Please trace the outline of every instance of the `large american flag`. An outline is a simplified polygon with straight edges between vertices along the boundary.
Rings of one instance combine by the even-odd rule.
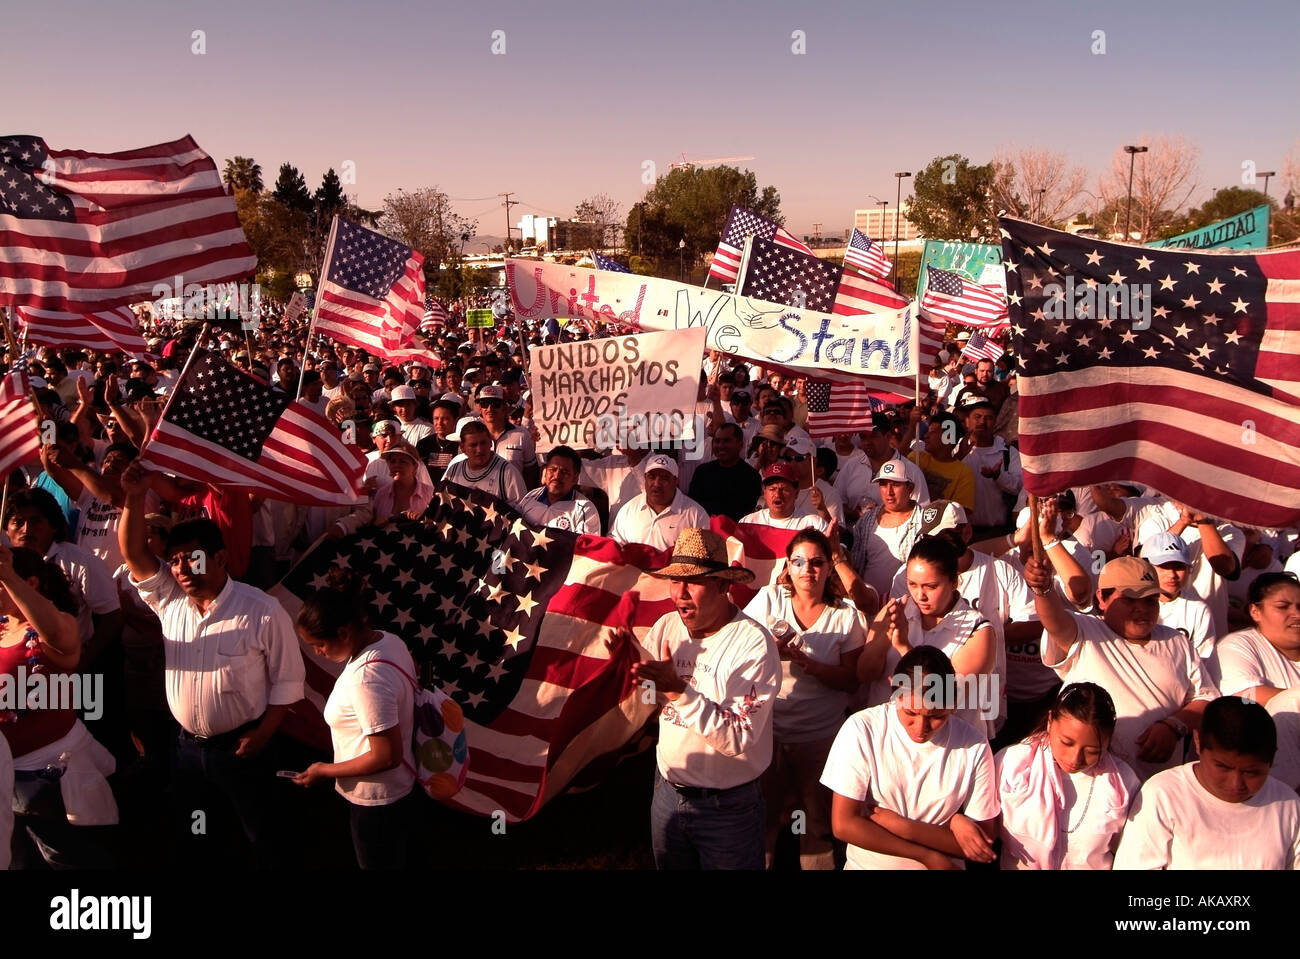
[[[237,219],[234,200],[225,193],[214,161],[188,136],[171,143],[111,154],[49,149],[41,137],[24,136],[0,136],[0,303],[63,310],[95,312],[154,297],[155,284],[174,286],[178,275],[185,285],[238,280],[254,272],[257,263]]]
[[[859,377],[852,382],[835,382],[823,380],[808,381],[806,385],[806,401],[808,413],[806,428],[811,437],[832,436],[843,433],[854,433],[870,427],[871,414],[884,408],[886,403],[872,395],[863,378]]]
[[[978,327],[994,327],[1007,324],[1008,315],[1006,298],[1000,289],[990,286],[984,286],[950,271],[932,268],[927,271],[927,285],[920,302],[922,311],[930,313],[935,319]]]
[[[995,342],[987,337],[983,332],[976,331],[969,337],[968,341],[961,351],[963,355],[975,360],[986,359],[995,361],[1005,354],[1005,350]]]
[[[303,599],[336,563],[367,575],[378,597],[369,622],[402,638],[409,647],[423,683],[439,685],[465,709],[470,759],[466,786],[447,804],[484,817],[502,810],[510,821],[525,820],[569,786],[588,764],[615,754],[642,730],[655,711],[629,677],[634,651],[606,645],[610,627],[625,627],[641,638],[662,614],[677,615],[666,582],[646,574],[670,561],[670,554],[635,545],[621,548],[609,539],[532,526],[508,505],[479,491],[441,482],[423,522],[382,529],[367,528],[351,538],[319,542],[272,592],[294,617]],[[743,606],[775,574],[794,531],[738,525],[725,518],[714,520],[715,529],[728,538],[729,556],[757,572],[757,583],[733,590],[733,600]],[[342,666],[317,657],[304,645],[308,668],[308,698],[319,710]]]
[[[317,505],[353,505],[362,497],[361,482],[367,460],[357,445],[345,445],[338,429],[305,404],[281,390],[275,390],[225,361],[215,352],[199,351],[173,392],[173,396],[143,450],[140,460],[144,465],[199,482],[253,489],[287,502]]]
[[[1253,254],[1160,250],[1079,238],[1014,219],[1001,220],[1014,348],[1024,367],[1020,377],[1020,446],[1027,490],[1044,496],[1068,487],[1126,478],[1147,484],[1201,512],[1260,527],[1284,528],[1300,524],[1300,285],[1300,250]],[[1085,292],[1104,291],[1100,304],[1086,302]],[[1135,291],[1146,302],[1133,307]]]
[[[751,242],[750,254],[744,277],[739,277],[737,292],[743,296],[756,298],[771,303],[801,306],[809,311],[831,313],[841,273],[840,267],[816,256],[789,249],[756,237]]]
[[[726,282],[736,282],[745,239],[750,236],[770,241],[780,246],[810,254],[811,250],[773,220],[739,206],[733,206],[721,236],[708,276]]]
[[[16,316],[23,324],[28,342],[38,346],[64,347],[69,346],[96,351],[121,351],[134,355],[145,354],[147,346],[138,326],[137,318],[130,308],[125,306],[94,313],[75,313],[20,306],[15,308]]]
[[[625,273],[632,273],[631,269],[614,259],[597,252],[592,254],[597,269],[601,270]]]
[[[38,418],[33,406],[28,378],[23,369],[15,368],[6,373],[0,381],[0,422],[5,426],[0,432],[0,485],[4,482],[11,472],[39,457],[41,443]]]
[[[880,243],[871,239],[855,227],[852,231],[843,259],[845,264],[858,267],[871,276],[882,279],[889,276],[893,268],[892,262],[884,253]]]
[[[330,256],[323,270],[324,279],[318,292],[314,330],[335,340],[364,349],[375,355],[387,356],[405,347],[416,345],[414,335],[424,320],[426,289],[422,254],[376,232],[336,216]]]

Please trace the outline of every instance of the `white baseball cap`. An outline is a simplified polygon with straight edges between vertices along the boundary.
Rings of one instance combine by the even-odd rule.
[[[651,470],[663,470],[669,472],[674,478],[678,478],[680,474],[677,463],[671,457],[661,454],[650,455],[646,460],[646,464],[644,472],[648,474]]]

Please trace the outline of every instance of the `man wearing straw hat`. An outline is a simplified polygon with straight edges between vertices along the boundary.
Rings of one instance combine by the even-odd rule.
[[[653,854],[659,869],[764,869],[764,805],[758,781],[772,758],[772,703],[779,691],[781,671],[778,651],[768,632],[733,605],[729,595],[730,584],[753,581],[753,571],[729,564],[725,540],[709,529],[687,528],[677,537],[670,565],[650,574],[671,581],[670,596],[676,608],[656,621],[640,644],[641,661],[631,668],[635,682],[662,705],[651,821]],[[618,630],[614,641],[636,642],[628,630]]]

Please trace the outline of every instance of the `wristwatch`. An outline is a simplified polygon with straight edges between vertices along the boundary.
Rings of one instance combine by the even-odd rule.
[[[1160,722],[1166,725],[1175,733],[1178,738],[1185,738],[1189,731],[1189,727],[1174,716],[1164,717]]]

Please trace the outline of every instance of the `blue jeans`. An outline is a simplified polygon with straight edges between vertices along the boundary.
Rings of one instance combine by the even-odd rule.
[[[350,818],[354,849],[359,867],[363,870],[389,870],[405,868],[408,862],[413,822],[418,808],[418,784],[408,795],[394,803],[372,806],[350,804]]]
[[[656,867],[661,870],[732,869],[762,870],[764,866],[765,805],[758,781],[701,796],[684,794],[665,781],[656,768],[651,814],[651,838]]]
[[[206,748],[187,737],[182,729],[176,736],[172,761],[173,782],[179,802],[182,834],[189,833],[193,810],[205,807],[201,795],[204,786],[213,787],[229,801],[248,841],[258,868],[273,868],[283,864],[283,855],[274,790],[276,766],[275,738],[255,756],[245,758],[234,755],[237,743]]]

